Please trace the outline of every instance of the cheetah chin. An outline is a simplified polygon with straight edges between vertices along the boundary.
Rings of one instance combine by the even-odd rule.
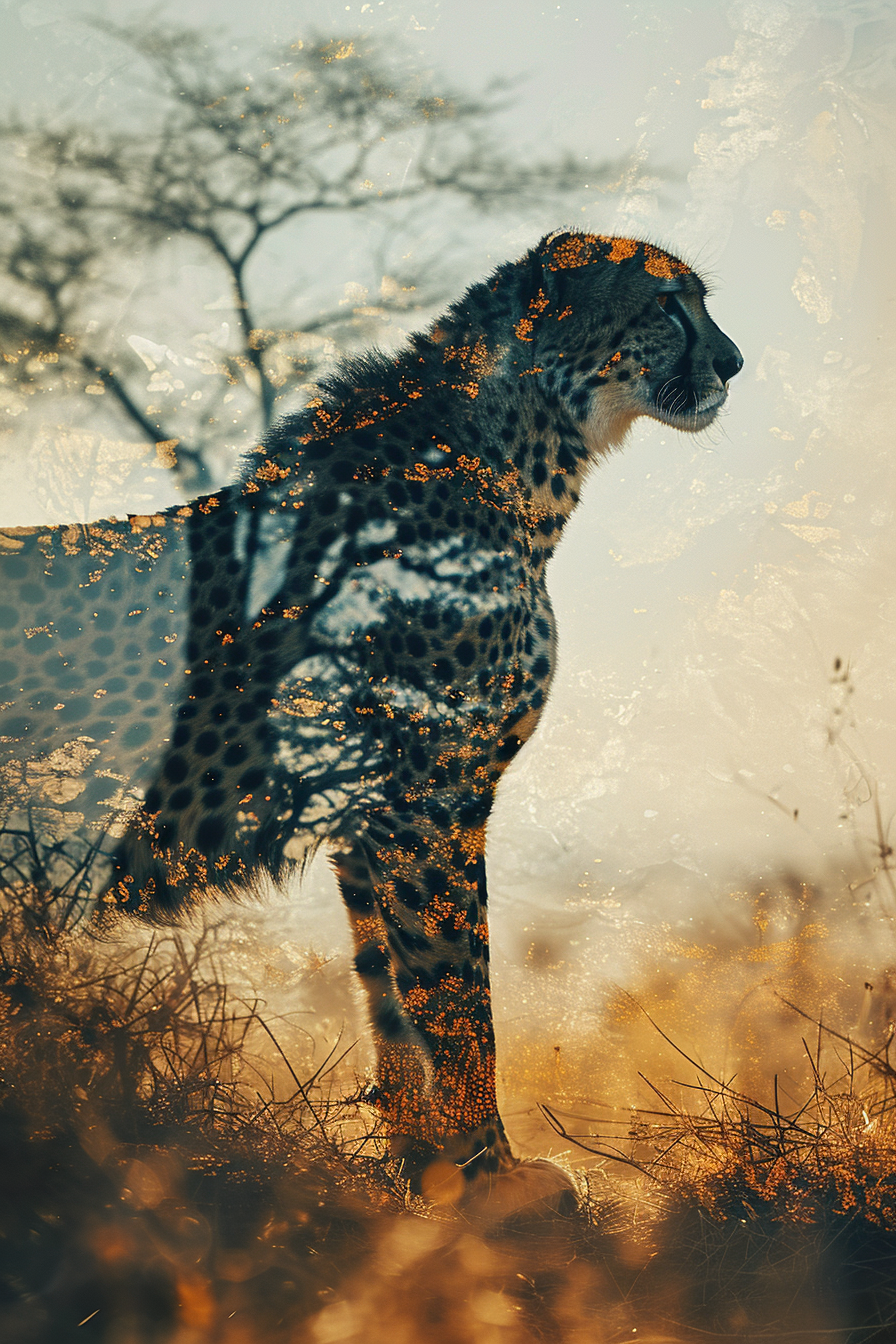
[[[52,881],[72,899],[93,897],[101,910],[169,920],[207,894],[246,891],[287,880],[319,845],[328,849],[347,910],[379,1059],[374,1098],[416,1189],[498,1218],[525,1207],[561,1210],[575,1195],[567,1176],[549,1164],[516,1162],[498,1110],[489,969],[485,830],[501,776],[537,726],[551,685],[556,635],[545,570],[592,466],[643,415],[691,433],[712,423],[743,360],[706,313],[704,284],[688,265],[647,242],[560,231],[466,292],[434,325],[396,354],[346,360],[302,411],[281,421],[247,462],[239,482],[176,509],[89,524],[0,531],[0,782],[0,876],[11,885]]]

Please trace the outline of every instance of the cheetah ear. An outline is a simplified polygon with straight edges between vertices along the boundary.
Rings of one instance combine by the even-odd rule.
[[[558,230],[544,237],[536,250],[546,270],[556,272],[589,265],[600,258],[603,254],[602,240],[597,235],[568,230]]]
[[[558,228],[542,238],[536,250],[540,256],[545,257],[553,246],[556,240],[570,236],[574,231],[563,228]]]
[[[541,284],[553,304],[560,302],[568,287],[569,273],[580,274],[582,268],[590,265],[601,258],[602,252],[599,239],[595,235],[560,229],[544,237],[536,250],[541,268]]]

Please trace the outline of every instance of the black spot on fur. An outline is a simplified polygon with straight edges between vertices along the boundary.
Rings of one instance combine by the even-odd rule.
[[[226,824],[222,817],[215,815],[204,817],[197,829],[197,844],[203,851],[214,852],[226,835]]]

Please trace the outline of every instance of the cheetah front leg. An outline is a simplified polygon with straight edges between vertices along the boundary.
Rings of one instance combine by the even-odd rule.
[[[428,817],[404,817],[392,827],[376,821],[363,849],[337,855],[335,867],[352,923],[356,948],[355,965],[364,985],[377,1044],[379,1104],[389,1124],[394,1152],[403,1158],[413,1183],[427,1193],[447,1180],[451,1198],[458,1196],[457,1171],[468,1181],[515,1166],[497,1106],[495,1083],[495,1044],[490,1000],[483,829],[443,828]]]

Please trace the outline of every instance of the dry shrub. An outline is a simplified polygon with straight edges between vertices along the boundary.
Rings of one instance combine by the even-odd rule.
[[[338,1050],[317,1068],[267,1023],[259,1003],[231,1000],[212,928],[192,939],[176,931],[125,941],[61,932],[36,891],[7,891],[0,915],[0,1339],[11,1344],[299,1344],[418,1344],[612,1344],[625,1338],[668,1342],[722,1339],[881,1342],[896,1339],[896,1075],[889,1059],[888,1009],[849,1002],[880,930],[860,931],[810,889],[783,883],[776,907],[766,891],[753,908],[753,942],[710,947],[673,940],[679,962],[612,996],[598,1043],[583,1040],[583,1056],[615,1056],[619,1101],[646,1060],[640,1105],[572,1121],[573,1098],[553,1124],[594,1166],[578,1217],[490,1223],[453,1209],[434,1210],[409,1196],[360,1091],[337,1079]]]
[[[671,937],[660,968],[645,971],[641,984],[612,994],[606,1015],[607,1037],[617,1054],[616,1078],[631,1091],[638,1063],[639,1104],[573,1117],[545,1109],[556,1132],[583,1152],[617,1165],[631,1176],[632,1245],[640,1245],[643,1269],[638,1291],[652,1300],[654,1325],[682,1332],[707,1331],[738,1339],[896,1339],[896,1069],[889,1059],[893,1037],[891,980],[892,931],[886,919],[857,911],[849,894],[835,901],[807,885],[787,881],[752,896],[756,938],[743,945],[706,946]]]
[[[0,1261],[0,1336],[4,1341],[151,1340],[218,1338],[222,1320],[252,1317],[265,1339],[286,1338],[282,1324],[317,1307],[318,1295],[368,1243],[371,1208],[403,1206],[404,1192],[378,1156],[376,1130],[353,1103],[336,1102],[325,1093],[331,1058],[303,1080],[289,1065],[287,1091],[270,1082],[277,1052],[257,1004],[231,1003],[216,964],[211,930],[192,941],[177,932],[146,938],[137,947],[57,930],[50,906],[33,891],[8,892],[0,910]]]

